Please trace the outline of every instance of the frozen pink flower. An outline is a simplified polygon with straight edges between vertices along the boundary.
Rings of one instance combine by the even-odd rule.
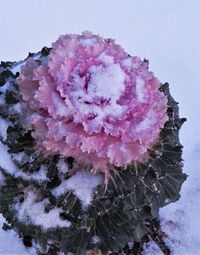
[[[86,163],[92,166],[93,171],[104,171],[107,177],[109,165],[124,166],[135,161],[140,162],[148,158],[148,148],[152,147],[159,137],[160,130],[167,120],[167,99],[163,93],[159,91],[160,83],[153,73],[148,70],[148,63],[136,57],[131,57],[118,45],[112,39],[104,39],[86,31],[81,35],[68,35],[62,36],[53,44],[50,54],[42,64],[38,64],[34,59],[29,58],[21,70],[21,74],[18,81],[21,96],[26,103],[27,111],[25,118],[25,127],[32,130],[32,134],[39,148],[47,153],[75,157],[78,161]]]

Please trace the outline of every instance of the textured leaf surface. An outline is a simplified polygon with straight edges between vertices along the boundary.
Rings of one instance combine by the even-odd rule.
[[[54,197],[50,192],[53,188],[58,186],[62,181],[56,165],[59,158],[58,154],[47,158],[36,150],[34,146],[34,140],[31,136],[30,132],[27,133],[20,124],[19,118],[19,114],[13,110],[13,105],[18,103],[17,86],[15,80],[17,76],[10,71],[12,63],[1,63],[0,85],[2,88],[8,80],[11,85],[6,91],[6,103],[0,106],[0,117],[12,122],[7,131],[7,137],[6,144],[14,161],[17,153],[24,152],[28,156],[29,160],[18,164],[19,170],[25,173],[37,172],[42,165],[46,167],[49,181],[41,184],[29,179],[29,181],[9,175],[4,169],[0,169],[6,178],[6,183],[0,189],[0,211],[4,216],[12,225],[18,233],[31,237],[37,241],[45,251],[47,243],[51,246],[66,252],[70,251],[76,254],[84,254],[84,251],[96,248],[100,249],[104,253],[111,251],[116,252],[123,247],[127,242],[132,240],[139,241],[148,231],[148,223],[159,216],[159,208],[178,199],[181,186],[186,179],[186,175],[182,173],[182,146],[179,140],[179,131],[185,119],[179,119],[178,106],[169,93],[169,87],[167,83],[162,85],[160,90],[168,96],[168,115],[169,119],[165,126],[161,131],[159,140],[155,146],[149,150],[150,156],[149,160],[143,163],[130,165],[125,169],[118,169],[119,175],[113,175],[106,189],[103,185],[98,187],[93,200],[91,204],[87,210],[83,210],[78,199],[70,190],[58,198]],[[49,198],[50,204],[45,211],[52,210],[55,206],[62,208],[64,212],[60,215],[62,219],[69,220],[73,225],[69,228],[62,228],[52,229],[45,231],[38,226],[24,224],[19,221],[12,207],[15,203],[23,202],[24,196],[24,189],[31,185],[35,185],[44,197]],[[100,237],[101,242],[94,244],[91,243],[91,237],[95,235]],[[75,163],[74,159],[68,158],[69,167],[72,167]],[[49,49],[45,48],[42,52],[43,56],[48,55]],[[64,178],[69,178],[67,173]]]

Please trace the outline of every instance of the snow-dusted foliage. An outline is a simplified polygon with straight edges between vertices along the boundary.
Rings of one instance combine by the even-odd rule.
[[[4,170],[8,174],[12,175],[17,178],[21,178],[24,180],[31,180],[36,181],[40,183],[44,181],[48,181],[47,172],[46,168],[44,166],[40,166],[40,167],[37,172],[30,173],[26,173],[22,171],[19,170],[17,166],[14,162],[15,159],[16,161],[16,158],[19,159],[19,155],[14,156],[14,160],[10,157],[12,156],[8,153],[8,147],[0,142],[0,152],[1,150],[0,159],[0,165]]]
[[[88,206],[91,202],[93,197],[93,193],[96,189],[98,185],[103,184],[103,179],[101,175],[99,174],[94,174],[86,172],[78,171],[78,172],[66,180],[63,180],[61,184],[57,187],[52,190],[52,194],[57,197],[64,194],[70,190],[74,192],[75,195],[79,198],[82,203],[84,208]]]
[[[25,198],[23,202],[24,203],[18,203],[14,204],[13,208],[16,212],[17,219],[22,222],[26,224],[28,223],[34,225],[40,226],[45,230],[50,229],[48,228],[66,227],[70,227],[71,223],[70,222],[66,220],[62,220],[59,215],[63,212],[61,208],[54,208],[48,212],[45,212],[45,207],[47,207],[50,203],[47,198],[43,199],[39,199],[41,195],[36,188],[30,186],[25,189],[24,188]]]

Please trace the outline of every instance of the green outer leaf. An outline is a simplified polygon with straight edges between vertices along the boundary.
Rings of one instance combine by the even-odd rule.
[[[118,168],[119,176],[113,176],[115,183],[109,181],[106,192],[104,186],[98,186],[93,200],[87,211],[82,209],[80,202],[72,192],[68,192],[58,198],[53,197],[50,193],[51,189],[59,185],[61,181],[56,164],[60,156],[56,155],[48,158],[34,150],[34,140],[31,136],[31,132],[26,132],[20,124],[20,116],[11,114],[10,110],[10,106],[18,102],[17,97],[17,86],[13,86],[6,92],[7,98],[7,105],[1,107],[0,116],[11,121],[14,124],[8,128],[8,138],[6,143],[12,156],[21,151],[25,152],[33,162],[26,162],[22,165],[18,165],[20,171],[29,172],[36,172],[42,164],[48,166],[48,174],[49,182],[45,182],[41,185],[32,181],[25,181],[19,178],[15,178],[4,171],[0,169],[6,178],[6,184],[0,188],[0,211],[15,229],[18,233],[32,237],[45,249],[46,245],[51,243],[52,247],[56,247],[62,251],[67,252],[71,251],[77,254],[84,254],[84,251],[96,248],[100,249],[105,255],[109,250],[116,252],[124,246],[130,240],[140,241],[143,236],[149,231],[146,223],[158,217],[159,213],[159,208],[179,199],[179,194],[182,183],[186,180],[186,175],[182,173],[182,146],[179,140],[179,131],[185,119],[180,119],[178,113],[178,105],[171,96],[169,90],[169,85],[166,83],[161,86],[160,90],[168,97],[168,115],[169,119],[161,131],[159,141],[154,147],[149,150],[150,157],[148,161],[141,164],[134,164],[130,165],[125,169]],[[23,189],[31,184],[39,188],[45,197],[49,198],[50,204],[46,209],[47,212],[56,206],[62,208],[64,212],[61,214],[61,218],[71,221],[72,225],[70,228],[64,228],[50,229],[44,232],[39,226],[29,225],[19,222],[16,213],[11,206],[17,202],[23,202]],[[15,85],[15,77],[9,69],[12,67],[12,63],[1,62],[0,87],[8,80],[12,80]],[[95,245],[90,242],[92,235],[97,235],[101,238],[101,242]],[[42,57],[46,57],[51,49],[43,48],[42,53]],[[73,160],[69,159],[71,169],[73,165]],[[69,178],[67,174],[64,178]]]

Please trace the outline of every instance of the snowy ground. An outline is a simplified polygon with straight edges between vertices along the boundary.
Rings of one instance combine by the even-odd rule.
[[[200,162],[200,116],[199,112],[200,106],[200,74],[199,70],[200,64],[200,0],[194,0],[108,0],[57,0],[27,0],[9,1],[0,0],[1,13],[0,24],[1,39],[0,44],[0,60],[22,60],[29,51],[37,53],[44,45],[48,46],[57,39],[58,35],[68,33],[79,33],[85,30],[90,30],[103,36],[115,38],[130,54],[150,59],[150,67],[162,82],[169,81],[172,94],[176,100],[180,102],[180,109],[181,117],[185,117],[189,120],[184,125],[181,132],[181,140],[184,147],[185,171],[189,176],[187,182],[183,185],[181,199],[176,203],[161,209],[162,228],[168,235],[167,242],[172,249],[174,255],[200,255],[200,223],[199,219],[200,203],[200,179],[198,173]],[[13,231],[0,231],[0,255],[23,255],[36,254],[32,249],[26,250]],[[158,248],[153,244],[147,246],[143,255],[160,255]],[[0,228],[4,220],[0,216]]]

